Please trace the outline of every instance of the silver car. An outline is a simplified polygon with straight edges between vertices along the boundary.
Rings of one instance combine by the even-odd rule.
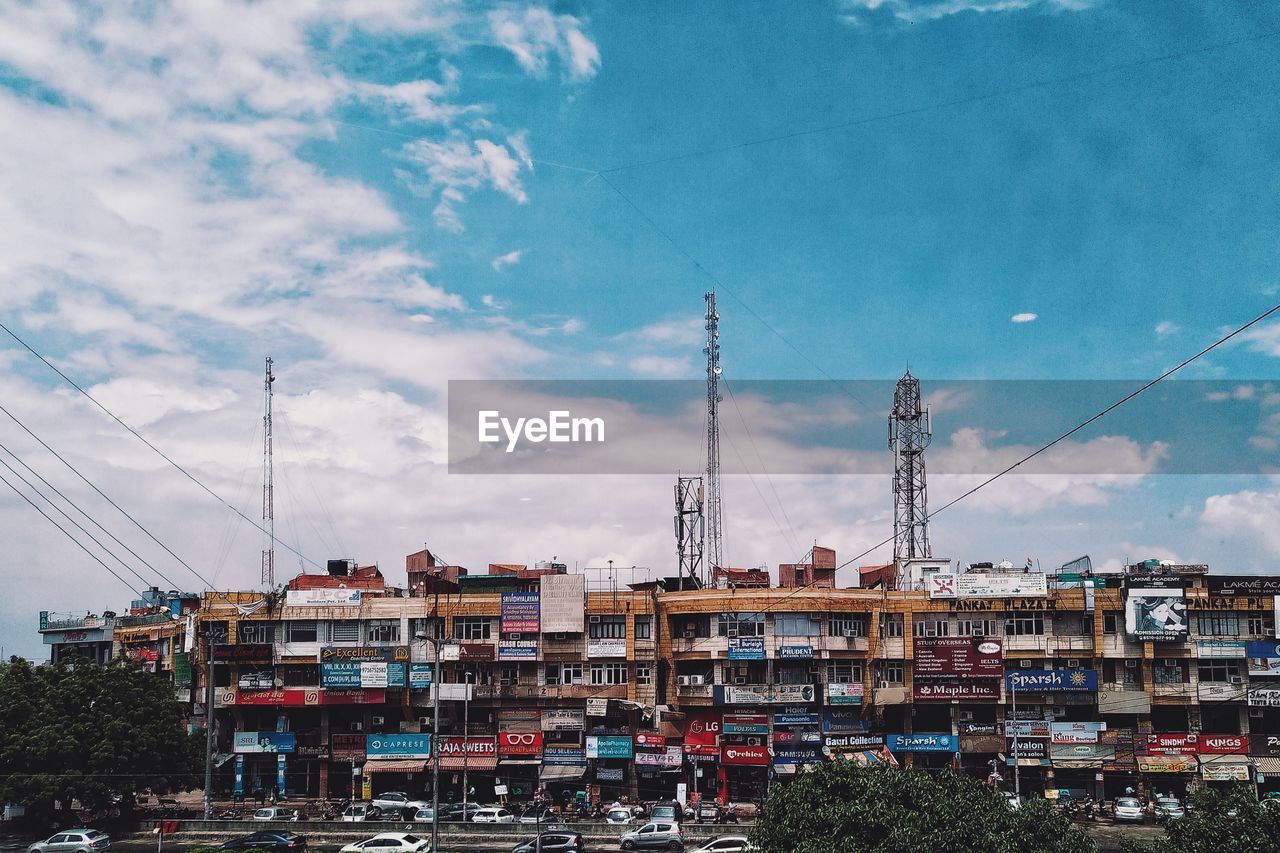
[[[680,851],[684,849],[683,831],[677,823],[662,821],[645,823],[640,829],[624,833],[620,836],[620,845],[623,850],[646,849],[663,849],[673,851]]]
[[[27,848],[27,853],[99,853],[108,849],[111,845],[110,837],[98,830],[90,829],[68,829],[60,832],[43,841],[35,842]]]

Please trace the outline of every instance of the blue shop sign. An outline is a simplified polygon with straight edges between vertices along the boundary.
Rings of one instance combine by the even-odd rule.
[[[869,730],[869,724],[861,718],[860,711],[852,709],[832,709],[824,711],[822,728],[823,732],[847,732],[864,733]]]
[[[767,735],[769,732],[768,724],[736,723],[722,723],[722,733],[736,735]]]
[[[366,755],[371,758],[427,759],[431,757],[431,734],[409,733],[411,734],[390,734],[368,735],[366,739]]]
[[[728,641],[728,660],[765,660],[764,638],[735,638]]]
[[[1034,692],[1096,692],[1098,688],[1098,676],[1096,671],[1079,669],[1050,669],[1048,670],[1017,670],[1006,673],[1006,686],[1011,691]]]
[[[806,645],[783,645],[778,648],[778,658],[795,660],[804,659],[813,659],[813,650],[812,646]]]
[[[414,663],[409,665],[409,687],[412,689],[422,689],[429,688],[432,682],[432,669],[430,664],[424,663]]]
[[[958,752],[958,737],[950,734],[895,734],[887,736],[886,741],[887,748],[893,752]]]
[[[788,726],[805,725],[818,725],[820,721],[819,713],[780,713],[774,715],[774,724]]]
[[[790,747],[786,748],[774,747],[773,764],[794,764],[818,762],[824,759],[820,748],[812,747]]]

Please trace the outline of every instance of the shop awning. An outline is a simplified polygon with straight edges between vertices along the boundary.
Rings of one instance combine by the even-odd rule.
[[[774,764],[774,771],[776,775],[792,775],[796,773],[797,765],[793,764]]]
[[[588,769],[584,766],[570,765],[543,765],[538,778],[542,781],[572,781],[582,779]]]
[[[426,769],[428,761],[420,759],[370,759],[364,764],[365,773],[382,772],[411,773],[420,772]]]
[[[1280,757],[1255,757],[1252,759],[1258,773],[1266,775],[1280,775]]]
[[[1017,766],[1022,767],[1048,767],[1052,766],[1050,760],[1046,758],[1019,758],[1017,761]],[[1014,766],[1014,758],[1007,758],[1006,761],[1007,766]]]
[[[1200,768],[1202,776],[1208,781],[1250,781],[1250,769],[1253,763],[1247,756],[1233,755],[1221,755],[1219,756],[1202,756],[1200,760]]]
[[[440,756],[440,769],[447,771],[491,771],[496,770],[498,762],[496,756]]]
[[[501,759],[498,763],[501,767],[514,766],[537,766],[541,765],[541,759]]]
[[[1103,764],[1102,759],[1066,759],[1054,758],[1051,765],[1056,769],[1101,769]]]
[[[1139,771],[1145,773],[1194,773],[1198,768],[1198,762],[1194,756],[1173,756],[1152,755],[1148,756],[1137,756],[1136,759]]]

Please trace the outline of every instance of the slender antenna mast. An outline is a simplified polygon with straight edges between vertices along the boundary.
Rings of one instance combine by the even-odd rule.
[[[716,294],[714,289],[703,296],[706,302],[705,327],[707,333],[704,351],[707,357],[706,423],[707,435],[704,509],[706,521],[705,567],[708,572],[723,566],[723,544],[718,405],[722,398],[719,392],[719,380],[722,372],[718,339],[718,322],[720,318],[716,309]]]
[[[701,477],[680,477],[675,488],[675,529],[681,578],[688,577],[692,583],[700,583],[702,574],[705,531],[703,513],[703,485]]]
[[[888,420],[889,445],[895,455],[894,494],[894,560],[898,571],[900,589],[905,579],[905,561],[932,556],[928,533],[926,476],[924,450],[931,440],[930,412],[922,407],[919,380],[908,370],[898,382],[895,389],[893,409]]]
[[[262,518],[269,537],[268,546],[262,553],[261,572],[261,583],[269,589],[273,589],[275,585],[275,550],[274,511],[273,461],[272,405],[274,376],[272,371],[273,359],[268,356],[265,361],[265,374],[264,383],[265,405],[263,424],[263,483]]]

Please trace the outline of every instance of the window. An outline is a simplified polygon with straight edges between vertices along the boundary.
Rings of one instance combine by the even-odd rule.
[[[904,665],[902,661],[891,660],[875,661],[874,669],[877,685],[883,684],[888,685],[900,685],[904,683]]]
[[[275,642],[275,625],[261,622],[241,622],[238,626],[238,642],[248,644],[270,644]]]
[[[678,616],[671,618],[671,626],[673,637],[688,640],[700,638],[709,638],[711,634],[711,621],[710,616]]]
[[[880,615],[879,635],[881,639],[902,637],[904,632],[904,619],[903,614],[897,613],[888,613]]]
[[[780,614],[775,617],[775,635],[785,637],[808,637],[821,635],[822,630],[821,622],[818,617],[807,614]]]
[[[1267,612],[1254,612],[1247,615],[1248,633],[1254,636],[1263,636],[1268,637],[1275,636],[1275,617],[1273,613]]]
[[[637,685],[648,685],[652,684],[652,668],[648,665],[643,665],[637,664],[635,672],[635,681]]]
[[[366,624],[366,642],[373,644],[385,644],[401,642],[400,621],[396,619],[378,619],[376,620],[368,620]]]
[[[545,664],[545,683],[550,686],[583,684],[583,663],[571,663],[555,664]]]
[[[957,636],[963,636],[976,637],[999,636],[1000,623],[996,619],[962,619],[957,622]]]
[[[339,620],[330,623],[330,629],[331,641],[335,643],[359,643],[360,631],[359,621],[355,620]]]
[[[454,617],[454,633],[460,640],[489,640],[492,636],[492,619],[485,617]]]
[[[1005,625],[1005,635],[1015,636],[1044,635],[1044,618],[1043,613],[1036,613],[1019,613],[1006,616]]]
[[[838,637],[867,637],[868,618],[867,614],[841,614],[831,616],[828,621],[828,635]]]
[[[499,676],[500,680],[503,685],[514,685],[519,683],[520,677],[519,666],[507,664],[500,667]]]
[[[1235,613],[1223,613],[1212,612],[1197,614],[1197,633],[1206,636],[1239,636],[1239,616]]]
[[[282,673],[283,687],[311,687],[319,685],[319,667],[317,663],[310,665],[293,665],[280,667],[278,671]]]
[[[626,616],[591,616],[589,622],[589,639],[626,639]]]
[[[1240,661],[1231,659],[1205,659],[1198,662],[1199,681],[1218,682],[1227,682],[1233,677],[1239,677],[1241,673]]]
[[[1103,618],[1104,634],[1117,634],[1121,633],[1124,627],[1123,613],[1116,611],[1109,611],[1104,613]]]
[[[945,637],[949,636],[949,623],[945,620],[917,620],[913,622],[913,635],[916,637]]]
[[[652,618],[648,615],[643,616],[638,615],[634,617],[634,635],[636,640],[645,639],[652,639]]]
[[[1184,667],[1179,663],[1168,665],[1161,663],[1156,663],[1153,669],[1153,679],[1156,684],[1183,684],[1186,680]]]
[[[605,663],[603,664],[592,664],[590,671],[590,684],[595,685],[619,685],[628,683],[627,663]]]
[[[319,636],[317,628],[317,623],[313,620],[303,621],[290,621],[286,623],[287,635],[287,643],[311,643],[318,642]]]
[[[807,684],[813,683],[816,677],[816,668],[811,667],[810,662],[780,662],[775,669],[775,683],[784,685]]]
[[[861,662],[847,661],[829,663],[827,667],[827,682],[842,684],[863,682],[863,670]]]
[[[745,637],[765,636],[765,618],[763,613],[721,613],[718,618],[717,625],[717,636],[724,637],[728,636]]]
[[[410,620],[410,630],[411,638],[416,639],[420,634],[435,639],[443,639],[444,635],[443,628],[443,618],[415,618]]]

